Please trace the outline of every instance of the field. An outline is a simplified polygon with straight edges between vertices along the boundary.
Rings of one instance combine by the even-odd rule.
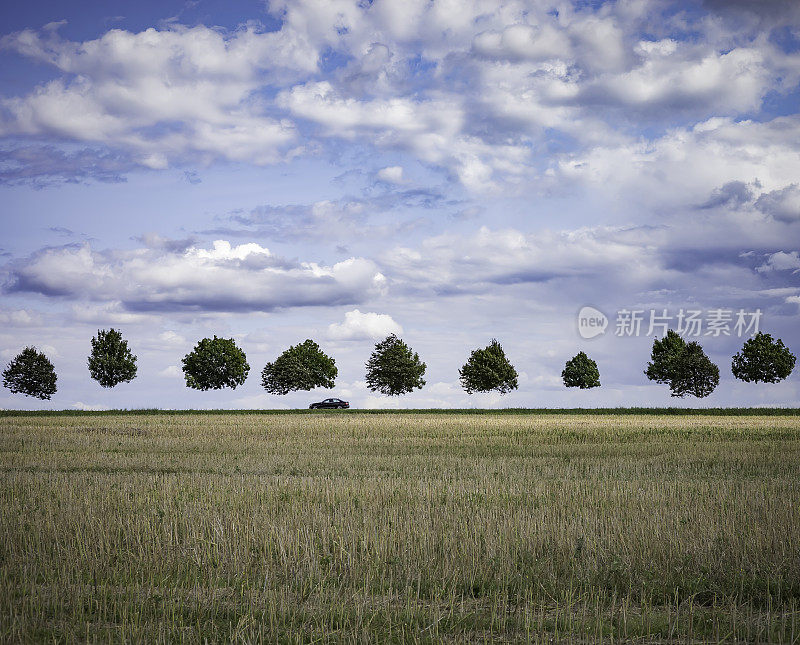
[[[198,414],[0,415],[0,642],[342,642],[511,642],[800,642],[800,415],[354,414]]]

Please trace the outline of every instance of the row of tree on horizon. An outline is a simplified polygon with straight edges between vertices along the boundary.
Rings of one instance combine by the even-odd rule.
[[[697,342],[687,342],[675,331],[669,330],[663,339],[654,339],[650,360],[644,373],[652,381],[668,385],[673,397],[694,396],[702,399],[712,393],[719,383],[719,370]],[[315,341],[309,339],[288,349],[266,364],[261,373],[262,386],[267,392],[280,395],[319,388],[333,389],[338,372],[334,359],[324,353]],[[231,339],[215,337],[202,339],[181,361],[186,387],[204,391],[238,387],[246,381],[250,370],[244,351]],[[366,382],[369,390],[391,396],[403,395],[425,386],[424,374],[427,366],[403,340],[392,334],[376,344],[366,366]],[[770,334],[759,332],[745,342],[741,350],[733,356],[731,367],[734,377],[746,382],[776,383],[788,377],[794,369],[796,358],[780,339],[773,339]],[[493,338],[489,345],[474,350],[459,371],[460,384],[467,393],[496,391],[502,394],[518,389],[518,374],[498,341]],[[106,389],[131,381],[137,376],[137,359],[120,332],[112,328],[99,331],[91,340],[91,351],[87,363],[91,377]],[[12,392],[48,401],[57,390],[57,374],[50,360],[34,347],[26,347],[8,364],[3,373],[3,385]],[[564,386],[588,389],[601,386],[598,365],[582,351],[567,361],[561,375]]]

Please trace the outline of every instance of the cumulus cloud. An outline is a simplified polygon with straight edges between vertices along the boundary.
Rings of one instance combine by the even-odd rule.
[[[770,215],[777,220],[792,223],[800,221],[800,187],[796,182],[780,189],[774,190],[763,194],[756,200],[755,205],[758,209],[765,213]]]
[[[166,167],[171,159],[180,159],[187,154],[269,164],[283,157],[282,151],[295,137],[291,122],[269,116],[254,92],[268,82],[279,82],[283,70],[312,71],[316,66],[316,52],[309,52],[280,32],[261,33],[252,26],[227,34],[202,26],[188,28],[177,26],[161,31],[152,28],[136,34],[115,28],[94,41],[74,42],[62,39],[52,30],[37,32],[26,30],[4,37],[1,46],[57,68],[64,75],[39,86],[28,95],[2,99],[5,116],[0,122],[0,135],[46,137],[108,145],[128,150],[138,164],[155,169]]]
[[[442,295],[479,292],[495,289],[499,286],[526,283],[543,283],[563,278],[586,278],[600,274],[613,275],[620,280],[645,281],[660,269],[652,247],[642,244],[644,238],[654,239],[659,233],[630,229],[600,227],[566,231],[543,231],[529,234],[512,229],[494,231],[484,226],[474,235],[445,234],[424,240],[420,248],[398,247],[385,255],[383,261],[391,278],[399,280],[409,289],[431,289]]]
[[[406,150],[423,162],[440,168],[472,191],[496,190],[537,176],[540,165],[536,153],[567,138],[590,150],[630,137],[631,121],[671,124],[677,112],[696,119],[747,114],[758,109],[769,92],[786,93],[796,87],[800,73],[800,55],[780,48],[756,23],[744,26],[745,33],[736,37],[713,20],[699,21],[689,30],[679,3],[607,3],[595,9],[558,2],[468,0],[457,4],[444,0],[364,3],[357,0],[276,0],[267,6],[281,27],[269,32],[250,22],[234,30],[177,25],[134,33],[116,28],[91,41],[75,42],[60,38],[55,28],[22,31],[2,38],[2,46],[55,68],[61,75],[24,95],[4,98],[0,133],[8,137],[78,141],[110,149],[94,168],[73,175],[109,181],[122,176],[130,164],[158,170],[183,161],[204,163],[217,159],[269,164],[311,151],[326,143]],[[81,155],[57,163],[20,160],[10,174],[11,182],[27,175],[60,176],[60,165],[91,166]],[[398,183],[397,171],[385,167],[383,180]]]
[[[328,327],[328,337],[334,340],[353,340],[380,339],[392,334],[403,334],[403,329],[390,315],[371,312],[363,312],[356,309],[345,313],[345,318],[342,323],[332,324]]]
[[[16,309],[14,310],[0,310],[0,323],[6,326],[21,327],[28,327],[42,323],[42,318],[40,314],[24,309]]]
[[[775,271],[790,271],[793,273],[800,273],[800,256],[797,251],[788,252],[778,251],[767,256],[765,263],[755,269],[760,272]]]
[[[266,248],[250,243],[234,246],[220,239],[210,248],[193,246],[181,252],[172,252],[161,249],[141,248],[130,251],[97,251],[88,244],[46,248],[8,267],[7,291],[32,293],[93,301],[121,302],[125,310],[134,312],[182,310],[195,311],[268,311],[287,307],[357,303],[383,289],[385,280],[371,260],[354,257],[329,266],[311,262],[290,262],[274,255]]]
[[[637,139],[596,146],[592,150],[558,155],[548,173],[556,180],[592,186],[594,190],[614,192],[629,199],[633,196],[649,203],[650,207],[660,210],[671,207],[701,204],[711,207],[748,200],[747,191],[762,187],[764,191],[776,190],[791,184],[800,173],[800,138],[800,117],[794,115],[761,122],[750,120],[736,121],[726,117],[715,117],[688,127],[673,128],[662,136],[652,140]]]
[[[403,169],[401,166],[390,166],[380,169],[377,173],[377,178],[382,181],[395,184],[400,184],[404,182]]]

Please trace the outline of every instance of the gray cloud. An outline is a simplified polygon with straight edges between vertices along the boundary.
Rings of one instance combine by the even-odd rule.
[[[760,184],[756,183],[753,185],[740,181],[730,181],[714,191],[708,200],[699,205],[699,209],[709,209],[721,207],[737,208],[753,201],[754,197],[754,188],[760,188]]]
[[[451,209],[459,205],[460,201],[447,199],[443,194],[435,190],[420,188],[409,188],[404,190],[369,193],[362,197],[345,197],[333,200],[324,200],[309,204],[261,205],[247,212],[232,212],[219,226],[201,231],[202,234],[244,237],[256,237],[284,241],[321,239],[337,243],[344,243],[355,238],[390,236],[409,231],[425,225],[427,221],[416,214],[409,218],[393,217],[390,221],[380,220],[381,215],[392,212],[411,210]]]
[[[770,191],[759,196],[755,203],[756,208],[778,220],[789,223],[794,223],[800,221],[800,185],[793,183],[781,189]]]
[[[71,299],[104,302],[120,302],[128,311],[212,311],[223,312],[262,311],[305,306],[360,303],[383,289],[384,279],[370,260],[353,258],[328,266],[303,262],[289,262],[252,243],[235,246],[219,240],[209,249],[180,243],[173,245],[151,240],[151,246],[130,251],[94,251],[88,243],[45,248],[6,267],[5,293],[34,293]]]
[[[125,154],[92,148],[86,148],[73,152],[67,152],[54,146],[35,145],[7,148],[1,152],[3,162],[0,166],[0,184],[11,185],[27,184],[36,187],[43,187],[65,183],[85,183],[91,181],[107,183],[125,182],[125,174],[139,166]]]

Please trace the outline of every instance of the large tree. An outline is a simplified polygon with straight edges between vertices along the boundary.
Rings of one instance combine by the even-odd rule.
[[[719,368],[709,359],[698,342],[690,342],[677,358],[674,374],[669,384],[672,396],[682,397],[688,394],[700,398],[704,398],[713,392],[719,382]]]
[[[663,340],[655,339],[651,354],[651,360],[644,374],[651,380],[668,385],[672,396],[679,397],[690,395],[700,398],[706,397],[713,392],[719,382],[719,369],[709,358],[697,342],[688,343],[673,330],[669,330]]]
[[[645,373],[649,379],[662,384],[669,384],[674,376],[675,365],[678,357],[686,348],[686,342],[678,333],[673,330],[669,330],[663,339],[654,339],[651,355],[651,361],[648,365]]]
[[[284,395],[292,391],[303,390],[307,391],[318,387],[333,388],[338,371],[334,360],[325,354],[314,341],[308,339],[304,342],[288,348],[273,362],[266,364],[262,371],[262,385],[269,393]]]
[[[601,386],[599,371],[596,362],[589,357],[582,351],[566,362],[562,375],[563,384],[567,387],[578,387],[581,389],[587,389]]]
[[[518,375],[515,369],[506,356],[502,347],[496,339],[492,339],[491,343],[486,347],[473,350],[468,360],[459,371],[460,380],[463,388],[467,393],[497,391],[503,394],[518,388]]]
[[[112,328],[108,330],[98,330],[97,335],[91,339],[91,352],[88,358],[88,366],[91,377],[99,383],[102,387],[111,388],[123,382],[129,382],[137,376],[137,358],[129,349],[128,344],[119,331]]]
[[[53,365],[47,357],[33,347],[25,347],[7,366],[3,372],[3,385],[13,393],[18,393],[48,401],[57,390],[57,376]]]
[[[771,335],[759,331],[755,336],[745,342],[741,350],[734,355],[732,361],[732,372],[736,378],[746,382],[755,382],[776,383],[788,377],[794,369],[796,358],[784,344],[781,339],[773,339]]]
[[[427,367],[404,341],[393,334],[375,345],[375,349],[366,364],[366,380],[370,391],[379,391],[384,394],[392,396],[404,394],[423,387],[425,383],[423,376]]]
[[[251,368],[247,362],[245,353],[236,345],[233,339],[227,339],[215,337],[201,339],[192,351],[183,358],[183,370],[187,387],[200,390],[220,389],[226,387],[234,389],[244,383]]]

